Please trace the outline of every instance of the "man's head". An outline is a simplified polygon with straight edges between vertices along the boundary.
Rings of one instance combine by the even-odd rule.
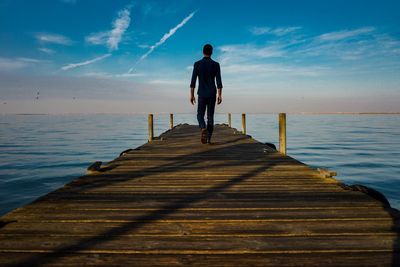
[[[203,51],[204,56],[209,56],[209,57],[211,56],[213,52],[213,48],[212,45],[208,44],[206,44],[205,46],[204,44]]]

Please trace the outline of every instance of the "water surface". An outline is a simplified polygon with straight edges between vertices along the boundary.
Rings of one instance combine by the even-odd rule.
[[[97,114],[95,115],[0,115],[0,215],[29,202],[59,187],[85,173],[87,167],[94,161],[108,161],[117,157],[122,150],[139,146],[147,141],[147,115],[115,115]],[[338,179],[350,184],[363,184],[374,188],[384,193],[393,207],[400,208],[400,135],[400,116],[390,115],[292,115],[287,116],[288,154],[312,166],[328,168],[338,172]],[[259,141],[278,144],[278,133],[277,116],[269,114],[247,114],[247,132]],[[159,135],[169,127],[169,115],[155,115],[155,135]],[[176,114],[174,118],[175,123],[196,123],[195,114]],[[233,127],[240,129],[240,114],[233,114],[232,121]],[[216,114],[216,123],[226,123],[228,117],[224,114]]]

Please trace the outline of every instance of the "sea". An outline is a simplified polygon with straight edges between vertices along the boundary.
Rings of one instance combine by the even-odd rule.
[[[147,141],[147,114],[70,114],[66,115],[30,114],[20,114],[16,115],[0,115],[0,216],[60,187],[85,173],[88,166],[95,161],[107,162],[119,156],[120,151],[139,146]],[[400,115],[336,114],[332,115],[310,114],[287,114],[287,149],[289,155],[313,167],[327,168],[337,172],[337,179],[347,184],[362,184],[373,188],[383,193],[394,208],[400,209]],[[278,114],[246,114],[247,133],[261,142],[273,143],[278,146]],[[154,114],[155,136],[169,129],[169,114]],[[174,114],[174,124],[185,123],[196,124],[196,114]],[[232,114],[232,127],[241,130],[241,114]],[[216,114],[215,123],[227,123],[227,114]]]

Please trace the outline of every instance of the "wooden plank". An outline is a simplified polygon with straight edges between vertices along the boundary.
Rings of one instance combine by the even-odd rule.
[[[355,249],[360,250],[379,250],[392,251],[396,237],[395,233],[385,235],[339,236],[293,236],[289,237],[285,236],[274,237],[258,236],[200,236],[184,235],[176,236],[126,236],[126,229],[131,227],[129,224],[122,227],[104,233],[100,236],[95,235],[87,237],[75,236],[61,236],[15,235],[12,239],[7,236],[0,236],[0,252],[16,250],[32,250],[51,251],[68,248],[69,251],[81,250],[85,250],[89,251],[94,250],[110,250],[125,251],[133,253],[172,254],[178,253],[191,254],[195,247],[198,253],[225,251],[228,253],[239,253],[245,251],[257,252],[272,251],[307,251],[338,250],[343,251]],[[43,242],[43,238],[46,238],[46,242]]]
[[[222,266],[254,266],[258,267],[262,266],[322,266],[333,267],[364,266],[385,266],[389,267],[396,266],[397,261],[396,258],[400,258],[399,253],[393,254],[390,252],[381,251],[357,252],[353,251],[342,252],[328,252],[328,251],[310,254],[306,252],[300,253],[270,253],[266,254],[256,253],[238,254],[240,255],[222,253],[218,254],[163,254],[159,255],[149,254],[107,253],[89,253],[82,255],[82,253],[62,253],[62,255],[55,255],[51,253],[6,253],[0,254],[0,264],[7,266],[15,264],[14,267],[20,262],[28,262],[37,266],[79,266],[84,262],[85,266],[124,266],[128,263],[135,266],[213,266],[217,267]],[[375,259],[372,263],[370,259]]]
[[[385,206],[380,202],[360,192],[345,190],[336,179],[321,177],[318,171],[293,158],[281,154],[227,126],[219,125],[215,127],[215,145],[200,145],[198,126],[178,125],[152,141],[130,151],[110,162],[101,166],[100,171],[82,176],[59,189],[37,200],[2,217],[6,223],[0,230],[0,265],[25,265],[74,266],[82,264],[96,266],[113,266],[129,265],[133,262],[138,266],[185,266],[189,265],[214,266],[351,266],[373,265],[392,266],[398,263],[400,222],[398,218],[398,212]]]
[[[189,203],[180,209],[219,209],[223,208],[228,209],[270,209],[274,210],[303,209],[327,209],[334,208],[338,209],[342,208],[361,209],[376,207],[382,208],[382,203],[378,202],[369,202],[361,201],[357,202],[345,201],[339,201],[333,202],[329,201],[323,202],[308,201],[310,202],[286,201],[280,201],[279,204],[269,201],[257,201],[257,202],[245,200],[239,201],[232,201],[221,199],[223,200],[215,201],[202,200],[195,202]],[[11,214],[20,210],[48,208],[53,209],[81,209],[89,208],[120,209],[122,210],[127,209],[160,209],[169,203],[161,200],[147,199],[142,199],[137,201],[121,201],[81,200],[67,201],[61,200],[41,201],[37,201],[25,207],[20,208],[9,214]]]
[[[225,236],[245,234],[250,235],[300,235],[298,236],[317,235],[321,236],[328,235],[369,235],[379,233],[392,233],[400,228],[400,221],[395,226],[391,220],[364,220],[357,218],[351,221],[338,219],[314,221],[306,220],[280,221],[276,221],[260,220],[255,221],[247,220],[245,224],[243,221],[221,220],[212,222],[203,220],[192,220],[188,222],[182,221],[175,221],[163,222],[157,221],[147,224],[143,224],[139,227],[135,227],[135,222],[131,222],[132,228],[127,230],[126,235],[182,235],[186,233],[188,235],[225,235]],[[72,234],[81,235],[99,235],[111,229],[116,229],[124,226],[124,223],[113,222],[103,223],[90,222],[86,221],[80,222],[70,222],[64,221],[44,222],[38,223],[34,221],[20,221],[18,224],[14,223],[7,224],[0,233],[0,235],[68,235]]]
[[[38,209],[13,213],[13,214],[7,217],[14,220],[62,220],[72,218],[76,220],[94,219],[117,220],[140,220],[144,219],[153,220],[153,218],[166,219],[187,220],[200,219],[204,220],[239,219],[290,219],[294,218],[299,219],[324,219],[347,218],[374,218],[391,220],[391,215],[383,213],[381,209],[374,209],[373,208],[356,210],[346,209],[324,209],[320,210],[316,209],[280,210],[247,209],[237,210],[227,210],[219,209],[209,210],[205,209],[199,210],[184,210],[166,209],[144,210],[84,210],[69,210],[57,213],[44,209],[40,213]]]

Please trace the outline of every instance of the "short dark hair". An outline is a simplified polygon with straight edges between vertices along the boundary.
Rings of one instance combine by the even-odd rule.
[[[213,48],[211,44],[206,44],[205,46],[204,44],[203,50],[203,54],[210,56],[211,56],[213,52]]]

